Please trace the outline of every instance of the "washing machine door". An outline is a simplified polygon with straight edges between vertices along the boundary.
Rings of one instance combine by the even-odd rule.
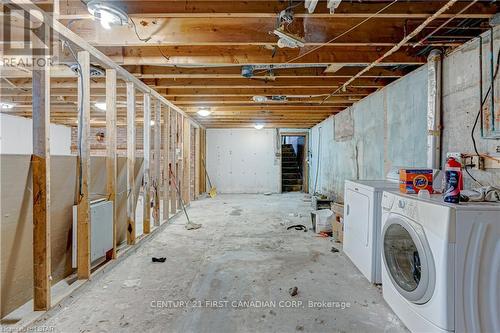
[[[424,304],[431,298],[434,291],[435,283],[435,270],[434,263],[431,252],[422,227],[416,223],[403,216],[391,213],[388,217],[383,229],[382,235],[383,245],[383,261],[388,274],[394,286],[403,297],[412,302],[418,304]]]

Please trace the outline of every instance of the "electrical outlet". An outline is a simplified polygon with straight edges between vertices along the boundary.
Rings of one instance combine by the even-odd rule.
[[[471,158],[473,166],[472,168],[478,170],[484,170],[485,168],[485,161],[484,157],[480,156],[472,156]]]

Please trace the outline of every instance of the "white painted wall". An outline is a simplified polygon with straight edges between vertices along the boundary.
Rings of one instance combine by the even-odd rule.
[[[253,129],[207,129],[206,135],[207,163],[207,170],[211,178],[212,184],[221,193],[260,193],[271,192],[275,193],[279,191],[280,174],[279,169],[279,159],[275,159],[277,146],[276,130],[272,129],[257,130]]]
[[[4,114],[0,114],[0,154],[32,154],[32,136],[32,120],[27,118],[20,117]],[[50,155],[71,155],[71,128],[66,126],[61,125],[51,124],[50,129]]]

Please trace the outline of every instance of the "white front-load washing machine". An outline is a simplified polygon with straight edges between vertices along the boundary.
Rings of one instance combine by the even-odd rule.
[[[412,332],[500,332],[500,231],[500,203],[462,203],[458,205],[445,203],[440,195],[431,195],[431,199],[421,199],[415,196],[392,192],[384,192],[382,198],[382,273],[383,297],[397,315]]]

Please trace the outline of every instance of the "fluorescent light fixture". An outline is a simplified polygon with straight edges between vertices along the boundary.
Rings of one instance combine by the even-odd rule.
[[[98,109],[102,111],[106,111],[106,103],[102,102],[98,102],[93,105]]]
[[[264,128],[264,125],[260,123],[256,124],[254,126],[255,129],[259,130]]]
[[[154,120],[150,120],[150,126],[154,126],[155,125],[155,121]]]
[[[209,116],[212,112],[207,108],[200,108],[197,112],[197,114],[203,117],[205,117]]]
[[[1,102],[0,105],[1,109],[12,109],[14,106],[14,104],[10,103]]]
[[[255,102],[259,103],[263,103],[267,101],[269,99],[265,96],[255,95],[257,96],[253,96],[252,99]]]

